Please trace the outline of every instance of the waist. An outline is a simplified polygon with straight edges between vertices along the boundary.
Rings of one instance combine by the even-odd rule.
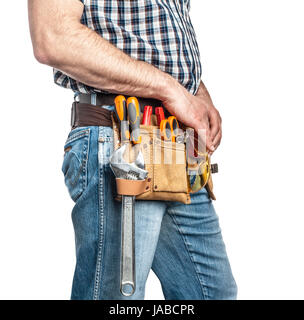
[[[117,94],[107,94],[99,93],[85,94],[81,93],[77,95],[76,96],[76,101],[83,104],[88,104],[101,107],[106,107],[104,108],[108,109],[107,107],[113,106],[114,108],[114,101]],[[143,111],[145,106],[148,105],[153,107],[154,110],[154,108],[162,106],[162,102],[160,100],[147,98],[138,98],[138,100],[142,113]],[[125,96],[127,100],[129,96]]]
[[[112,126],[112,112],[114,109],[114,101],[117,94],[102,94],[95,93],[91,94],[78,94],[75,99],[77,101],[73,103],[71,114],[71,125],[72,129],[79,127],[90,126]],[[142,98],[138,98],[138,100],[141,112],[143,112],[146,105],[152,106],[154,114],[154,108],[162,106],[162,102],[158,100],[154,99]],[[170,114],[164,107],[165,116],[170,116]],[[129,96],[124,96],[127,98]]]

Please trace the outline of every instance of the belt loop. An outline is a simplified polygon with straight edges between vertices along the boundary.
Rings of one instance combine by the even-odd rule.
[[[76,108],[77,102],[75,102],[77,101],[73,102],[71,112],[71,128],[73,128],[75,124],[76,116]]]
[[[91,96],[91,104],[96,106],[98,104],[96,102],[97,98],[97,94],[95,93],[93,93],[89,96]]]

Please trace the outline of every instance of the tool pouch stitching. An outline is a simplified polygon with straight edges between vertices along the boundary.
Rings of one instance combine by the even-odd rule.
[[[126,193],[126,188],[124,188],[124,195],[135,195],[137,200],[151,200],[174,201],[181,202],[185,204],[191,204],[191,199],[190,194],[193,193],[187,175],[186,149],[184,144],[180,144],[173,142],[165,142],[155,135],[154,131],[158,129],[158,126],[148,125],[140,125],[142,137],[141,149],[144,155],[146,169],[148,172],[148,176],[145,182],[141,185],[141,189],[137,189],[133,192],[133,181],[129,180],[123,181],[124,185],[125,186],[129,184],[130,191]],[[113,129],[114,135],[114,148],[115,150],[120,146],[119,135],[119,125],[115,120],[114,114],[112,114]],[[176,156],[181,157],[180,153],[182,152],[183,164],[175,164],[177,163],[167,164],[164,163],[164,157],[166,157],[166,152],[172,152],[173,161],[176,161]],[[212,191],[212,181],[210,173],[206,188],[211,199],[215,200],[215,197]],[[118,195],[122,195],[122,189],[118,185],[117,190]],[[161,157],[161,163],[155,163],[155,157]],[[155,148],[160,148],[160,155],[159,155]]]
[[[154,131],[159,128],[155,126],[140,125],[142,132],[142,138],[141,149],[143,153],[145,161],[146,169],[149,173],[145,184],[143,184],[143,192],[136,196],[136,200],[152,200],[175,201],[181,202],[187,204],[191,203],[190,195],[188,191],[188,186],[186,172],[186,163],[184,160],[184,164],[178,165],[178,171],[174,173],[174,168],[170,168],[170,164],[164,164],[163,160],[157,164],[154,163],[156,140],[160,145],[162,158],[164,155],[164,150],[168,150],[173,153],[173,158],[176,158],[176,153],[183,152],[183,156],[185,159],[185,150],[184,146],[178,146],[174,143],[166,143],[155,136]],[[115,150],[120,146],[119,139],[119,126],[112,115],[114,138],[114,146]],[[183,175],[183,180],[181,184],[180,190],[170,187],[175,183],[177,178],[181,177]],[[120,194],[121,189],[118,185],[117,193]],[[130,183],[130,189],[132,189],[133,180]]]

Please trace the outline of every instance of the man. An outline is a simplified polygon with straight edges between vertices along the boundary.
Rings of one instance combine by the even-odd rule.
[[[201,69],[199,52],[189,14],[190,0],[136,0],[130,1],[104,0],[28,0],[30,27],[35,57],[40,62],[54,67],[54,77],[57,84],[73,90],[79,98],[101,108],[114,108],[101,102],[106,92],[157,100],[181,122],[199,132],[206,130],[206,147],[211,154],[217,149],[221,140],[221,119],[201,79]],[[108,164],[109,157],[113,149],[113,129],[106,126],[89,126],[72,129],[67,141],[63,170],[72,199],[76,202],[72,214],[75,231],[77,260],[71,299],[144,299],[146,279],[151,268],[159,278],[166,299],[236,299],[236,288],[222,238],[216,213],[205,189],[191,196],[191,204],[187,205],[176,202],[152,201],[136,201],[136,293],[131,297],[124,297],[119,291],[120,273],[120,203],[114,200],[115,181]]]

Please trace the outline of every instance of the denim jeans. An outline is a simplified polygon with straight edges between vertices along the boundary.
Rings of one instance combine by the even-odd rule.
[[[120,292],[120,255],[121,233],[121,203],[114,199],[116,192],[114,176],[109,166],[109,158],[113,150],[113,132],[111,127],[78,127],[70,132],[65,145],[65,153],[62,168],[65,178],[65,183],[75,204],[71,214],[75,232],[76,252],[77,260],[73,282],[71,298],[88,300],[137,299],[144,299],[146,281],[151,268],[160,280],[165,299],[185,300],[218,299],[235,299],[237,288],[230,267],[220,229],[217,215],[205,189],[191,196],[191,205],[176,202],[154,201],[136,201],[135,209],[136,293],[130,297],[125,297]]]

